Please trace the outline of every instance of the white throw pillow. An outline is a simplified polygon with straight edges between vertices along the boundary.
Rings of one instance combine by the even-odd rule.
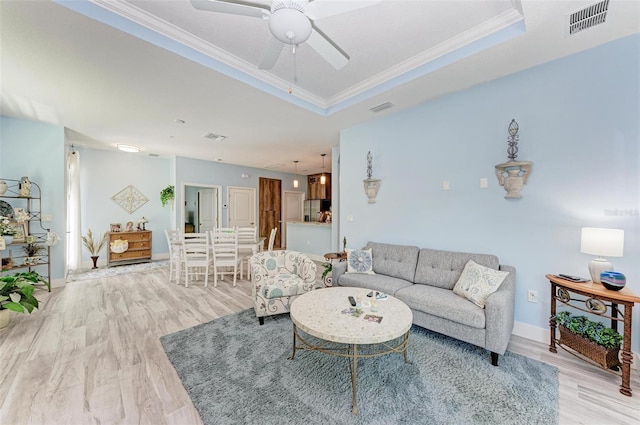
[[[509,272],[497,270],[477,264],[473,260],[469,260],[466,265],[459,279],[456,283],[453,289],[454,293],[467,299],[482,308],[484,308],[487,298],[498,289],[507,276]]]
[[[372,269],[373,265],[372,256],[372,249],[367,249],[357,250],[347,249],[347,269],[346,273],[354,273],[371,274],[375,274]]]

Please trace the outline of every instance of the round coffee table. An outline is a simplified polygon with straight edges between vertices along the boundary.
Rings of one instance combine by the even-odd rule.
[[[378,356],[393,353],[401,353],[408,364],[407,351],[409,334],[412,323],[412,313],[408,306],[401,301],[391,296],[377,302],[377,311],[371,312],[371,307],[363,306],[361,315],[357,317],[343,312],[352,308],[348,296],[370,303],[372,298],[366,296],[372,290],[362,288],[344,287],[331,287],[312,291],[299,296],[291,305],[290,316],[293,323],[293,352],[289,359],[294,359],[297,349],[318,351],[326,354],[348,358],[351,373],[353,414],[357,415],[356,391],[357,387],[357,359]],[[381,321],[376,321],[368,315],[382,317]],[[307,334],[320,340],[314,340],[303,334]]]

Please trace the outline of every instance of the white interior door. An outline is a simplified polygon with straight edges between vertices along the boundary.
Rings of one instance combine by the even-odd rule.
[[[286,248],[286,222],[302,222],[304,218],[303,205],[305,194],[302,192],[285,191],[283,199],[283,207],[282,222],[280,228],[282,229],[281,242],[281,247]]]
[[[257,226],[256,213],[256,188],[228,187],[228,227],[241,226]]]
[[[217,207],[217,189],[204,189],[198,191],[198,215],[199,221],[198,226],[199,232],[205,232],[213,229],[218,226]]]

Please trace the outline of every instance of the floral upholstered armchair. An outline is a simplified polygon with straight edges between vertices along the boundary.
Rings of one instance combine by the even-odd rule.
[[[250,260],[252,287],[255,312],[261,326],[264,322],[264,316],[286,313],[290,311],[291,304],[296,297],[313,289],[315,285],[317,268],[316,264],[304,254],[298,252],[286,251],[274,251],[260,252],[253,255]]]

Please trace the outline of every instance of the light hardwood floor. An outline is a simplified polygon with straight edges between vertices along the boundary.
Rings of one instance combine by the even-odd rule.
[[[36,424],[201,424],[200,418],[163,350],[159,340],[160,336],[212,320],[218,317],[252,307],[250,283],[242,279],[234,289],[228,279],[215,288],[197,283],[187,288],[168,282],[168,269],[156,270],[87,281],[69,282],[65,288],[56,289],[50,294],[42,291],[37,294],[42,301],[41,311],[31,315],[12,314],[10,326],[0,333],[0,425]],[[636,369],[632,373],[633,397],[625,397],[618,392],[619,378],[597,368],[585,364],[560,350],[558,354],[549,353],[547,345],[514,336],[509,350],[555,365],[560,369],[560,424],[640,424],[640,378]]]

